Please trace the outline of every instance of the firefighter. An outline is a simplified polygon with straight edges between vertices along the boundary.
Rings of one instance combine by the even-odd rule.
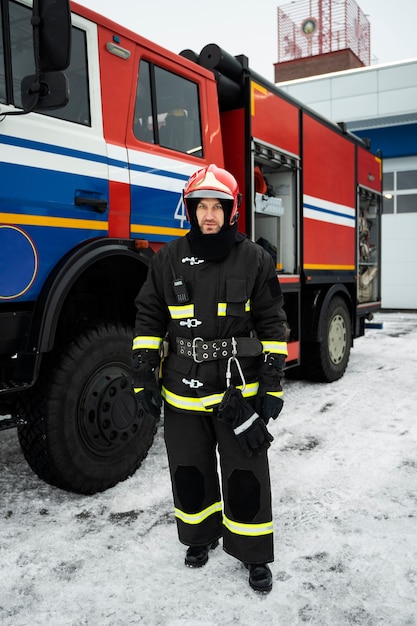
[[[196,568],[206,564],[211,550],[217,547],[221,537],[224,550],[242,562],[249,571],[249,584],[256,591],[266,593],[272,589],[272,574],[268,564],[273,561],[273,528],[269,471],[267,453],[272,437],[266,427],[269,419],[278,417],[283,404],[282,379],[286,353],[286,318],[283,309],[283,297],[272,259],[262,248],[238,232],[238,209],[241,198],[236,180],[229,172],[212,164],[191,175],[183,194],[190,231],[183,237],[171,241],[152,257],[147,279],[136,300],[137,312],[133,344],[134,386],[137,399],[146,411],[158,416],[164,398],[164,434],[168,457],[179,540],[186,546],[185,565]],[[218,476],[217,457],[220,461],[221,485]],[[160,383],[155,379],[157,371],[161,377]]]

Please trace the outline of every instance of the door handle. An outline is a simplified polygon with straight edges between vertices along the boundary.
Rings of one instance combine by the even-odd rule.
[[[107,200],[89,197],[75,196],[75,206],[89,206],[93,207],[95,211],[102,214],[106,212],[107,208]]]

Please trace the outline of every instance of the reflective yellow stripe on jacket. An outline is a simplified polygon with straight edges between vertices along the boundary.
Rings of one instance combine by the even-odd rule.
[[[168,306],[169,311],[172,319],[183,319],[189,317],[194,317],[194,304],[190,303],[191,304],[182,305]]]
[[[267,394],[268,395],[276,397],[281,398],[283,397],[284,393],[281,389],[280,391],[268,391],[266,392]]]
[[[262,343],[264,352],[278,354],[288,356],[287,347],[287,342],[270,341],[262,340],[261,343]]]
[[[217,315],[222,317],[227,315],[227,303],[223,303],[222,302],[218,303],[218,310]],[[245,312],[250,312],[251,308],[251,305],[250,300],[247,300],[245,304]]]
[[[185,410],[201,412],[213,412],[213,406],[219,404],[223,398],[224,392],[222,392],[201,397],[192,397],[179,395],[172,392],[162,386],[161,394],[165,401],[169,404],[177,408]],[[247,384],[242,394],[245,397],[250,397],[255,396],[258,390],[259,386],[258,382],[256,382]],[[242,386],[236,387],[242,390]]]
[[[133,350],[144,349],[154,349],[159,350],[163,337],[147,336],[138,336],[133,339]]]

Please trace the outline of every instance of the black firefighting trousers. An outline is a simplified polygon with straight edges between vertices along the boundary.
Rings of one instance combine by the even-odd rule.
[[[231,427],[218,420],[215,414],[200,414],[177,411],[165,403],[164,418],[165,441],[168,455],[179,540],[186,545],[205,545],[223,536],[223,550],[245,563],[263,563],[272,562],[274,557],[270,481],[267,452],[247,457],[239,445]],[[218,458],[220,459],[221,488],[218,469]]]

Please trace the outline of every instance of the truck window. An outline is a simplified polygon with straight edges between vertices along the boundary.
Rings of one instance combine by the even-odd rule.
[[[1,37],[0,68],[0,102],[14,105],[18,108],[22,108],[21,83],[23,77],[34,73],[33,51],[31,17],[31,8],[13,0],[8,3],[9,13],[11,61],[12,93],[6,93],[6,86],[3,44]],[[57,110],[42,111],[42,114],[89,126],[91,122],[88,89],[88,71],[86,45],[86,33],[78,28],[72,27],[72,41],[71,62],[65,73],[68,78],[70,87],[70,99],[66,106]]]
[[[23,77],[35,72],[33,56],[33,47],[31,19],[31,9],[28,7],[13,1],[8,2],[10,30],[11,62],[12,78],[12,84],[10,89],[13,93],[6,93],[6,103],[13,104],[20,109],[21,106],[21,98],[20,87]],[[5,19],[7,19],[7,12],[5,12]],[[3,45],[7,45],[6,39]],[[8,32],[5,28],[4,33]]]
[[[3,20],[2,10],[2,6],[0,3],[0,104],[6,104],[6,89],[5,78],[4,57],[4,53],[3,32],[2,28]]]
[[[134,121],[134,135],[140,140],[150,143],[155,143],[155,138],[153,130],[152,104],[151,91],[150,64],[145,61],[141,61],[138,79],[136,97]]]
[[[192,82],[171,72],[142,60],[140,64],[136,98],[134,126],[134,134],[140,140],[184,153],[199,157],[203,157],[200,119],[198,86]]]
[[[47,111],[48,115],[87,126],[91,125],[89,94],[87,53],[86,32],[76,27],[72,27],[72,36],[71,59],[69,67],[65,71],[69,81],[70,89],[70,95],[68,103],[65,107],[54,111]]]

